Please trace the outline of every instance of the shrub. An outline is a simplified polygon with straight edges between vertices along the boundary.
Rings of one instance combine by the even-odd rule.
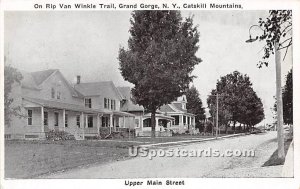
[[[46,133],[46,139],[49,140],[55,141],[64,140],[75,140],[75,137],[72,135],[64,131],[62,131],[50,130],[50,131]]]

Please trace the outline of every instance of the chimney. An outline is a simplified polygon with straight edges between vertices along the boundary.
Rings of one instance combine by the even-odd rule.
[[[77,84],[80,84],[81,76],[79,75],[77,75]]]

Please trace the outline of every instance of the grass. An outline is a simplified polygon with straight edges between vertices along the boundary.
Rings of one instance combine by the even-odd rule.
[[[285,161],[285,159],[278,158],[278,150],[276,150],[271,156],[262,166],[263,167],[268,166],[272,166],[283,165]],[[284,147],[285,157],[286,155],[288,150],[291,142],[292,142],[292,136],[287,136],[285,137],[286,139],[284,143]]]
[[[131,146],[147,144],[170,142],[188,140],[193,140],[212,137],[211,136],[179,135],[180,136],[168,137],[150,138],[148,137],[107,140],[91,140],[77,141],[73,140],[63,141],[27,141],[21,140],[5,141],[5,178],[35,178],[40,175],[56,172],[97,163],[100,164],[121,160],[129,158],[128,149]]]
[[[5,141],[5,178],[34,178],[40,175],[68,169],[81,166],[97,163],[105,163],[120,160],[125,158],[129,158],[128,153],[128,147],[134,145],[134,143],[123,143],[108,141],[96,141],[98,142],[90,141],[59,141],[55,142],[49,141]]]

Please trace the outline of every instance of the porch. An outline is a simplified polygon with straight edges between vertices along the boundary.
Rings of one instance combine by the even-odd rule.
[[[100,127],[107,127],[112,131],[119,127],[125,128],[133,125],[134,119],[134,115],[124,112],[117,112],[105,111],[87,108],[77,105],[56,102],[37,99],[24,99],[24,107],[28,115],[27,120],[27,124],[24,131],[25,139],[27,134],[30,136],[26,138],[33,138],[44,139],[46,133],[52,130],[57,131],[63,131],[75,136],[74,137],[78,140],[83,139],[88,136],[100,136]]]

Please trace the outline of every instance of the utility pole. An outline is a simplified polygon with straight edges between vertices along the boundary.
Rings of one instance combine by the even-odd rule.
[[[281,53],[278,49],[279,47],[278,42],[275,42],[275,55],[276,73],[276,89],[277,107],[277,130],[278,148],[278,157],[279,159],[283,159],[285,158],[284,149],[284,145],[283,126],[283,111],[282,98],[281,79]]]
[[[219,132],[218,126],[219,128],[218,123],[218,94],[216,94],[216,108],[217,106],[216,113],[216,140],[218,137],[218,130]]]
[[[217,92],[216,95],[207,95],[210,96],[215,96],[216,98],[216,139],[218,138],[219,126],[218,121],[219,123],[219,117],[218,119],[219,115],[219,112],[218,114],[219,110],[219,97],[227,97],[230,95],[219,95]],[[213,130],[212,128],[212,132],[213,134]]]

